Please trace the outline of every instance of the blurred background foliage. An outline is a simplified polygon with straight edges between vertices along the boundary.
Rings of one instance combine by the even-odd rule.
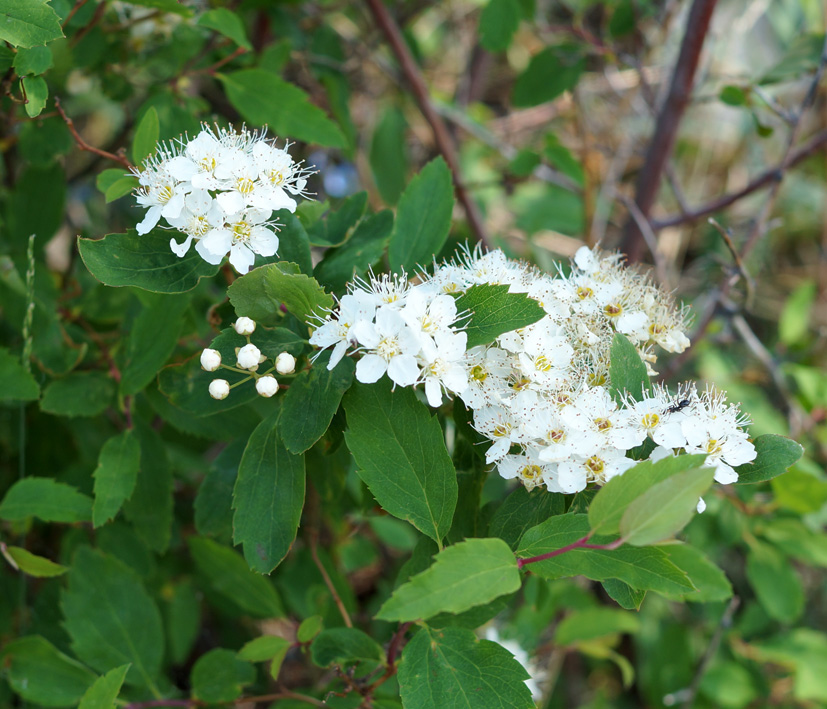
[[[12,378],[2,379],[0,418],[0,491],[21,474],[49,475],[88,493],[101,444],[117,431],[118,415],[106,363],[151,297],[134,289],[109,289],[95,282],[77,257],[76,238],[125,231],[140,218],[128,194],[135,184],[111,155],[137,162],[146,153],[136,129],[154,108],[162,140],[197,131],[200,121],[269,126],[320,171],[311,188],[334,208],[365,189],[371,209],[393,207],[410,177],[439,152],[453,165],[468,199],[458,201],[448,253],[459,243],[480,239],[549,269],[583,244],[624,249],[694,308],[699,331],[688,354],[663,363],[665,382],[696,378],[720,385],[753,417],[752,433],[785,433],[805,445],[806,455],[789,473],[761,485],[716,488],[685,536],[725,570],[735,595],[680,606],[650,594],[637,613],[621,610],[594,584],[577,579],[548,582],[536,577],[483,632],[521,649],[536,682],[540,707],[814,707],[827,705],[827,556],[826,293],[827,285],[827,93],[823,84],[825,9],[817,0],[712,1],[689,104],[676,122],[651,208],[636,208],[637,184],[666,104],[692,4],[683,0],[478,0],[367,2],[176,2],[172,0],[51,0],[65,34],[27,48],[0,43],[0,287],[3,346],[23,352],[28,236],[36,232],[32,369],[45,393],[39,404],[19,406]],[[160,381],[135,400],[146,421],[167,419],[142,435],[164,439],[170,496],[127,507],[125,518],[94,532],[95,544],[136,571],[161,607],[167,625],[166,682],[186,689],[194,661],[216,646],[237,648],[256,634],[294,636],[298,620],[319,616],[341,622],[305,544],[261,587],[212,541],[229,542],[230,512],[224,504],[242,448],[221,441],[245,435],[257,421],[227,420],[218,431],[167,411]],[[323,525],[322,559],[350,612],[369,618],[378,586],[384,589],[417,543],[412,528],[363,505],[363,492],[353,476],[324,480],[320,459],[303,528]],[[63,652],[69,645],[58,600],[62,578],[24,579],[9,564],[0,569],[0,639],[37,632]],[[92,532],[84,524],[47,525],[5,517],[1,537],[64,564]],[[220,287],[204,283],[195,291],[171,360],[178,363],[206,345],[228,309]],[[280,677],[287,689],[320,682],[296,648],[287,655]],[[416,92],[381,20],[398,26],[424,94]],[[0,705],[20,704],[7,661]],[[487,480],[482,501],[502,500],[505,480]],[[310,222],[324,208],[311,202],[301,208]],[[378,639],[391,636],[387,624],[374,622]],[[79,149],[79,137],[110,156]],[[330,706],[356,706],[349,697],[330,699]],[[704,212],[729,194],[738,199]],[[238,686],[252,682],[241,669]]]

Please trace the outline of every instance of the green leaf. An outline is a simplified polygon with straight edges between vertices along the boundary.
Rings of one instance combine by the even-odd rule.
[[[683,528],[695,514],[699,498],[712,484],[715,471],[714,467],[700,467],[677,473],[654,485],[628,505],[619,522],[620,533],[625,542],[634,546],[646,546],[668,539]]]
[[[432,566],[395,590],[376,615],[377,619],[403,622],[429,618],[441,612],[459,613],[473,607],[485,604],[502,595],[514,592],[520,588],[521,580],[515,556],[506,543],[500,539],[469,539],[446,548],[436,555]]]
[[[277,426],[278,410],[259,425],[250,437],[240,464],[233,497],[234,519],[233,517],[234,543],[243,545],[244,557],[251,568],[261,573],[270,573],[286,556],[296,536],[305,497],[305,468],[303,456],[293,455],[287,451],[281,440]]]
[[[410,182],[399,200],[395,227],[390,239],[388,256],[392,270],[413,272],[417,265],[429,265],[444,245],[449,233],[454,202],[451,172],[442,157],[438,157],[427,164]]]
[[[672,563],[685,572],[697,590],[681,596],[682,600],[704,603],[721,601],[729,599],[733,593],[731,585],[723,571],[714,564],[698,549],[687,544],[672,544],[663,547]]]
[[[528,326],[542,319],[546,314],[541,305],[535,300],[522,293],[509,293],[509,285],[500,285],[482,284],[469,287],[456,301],[458,312],[469,311],[471,315],[465,326],[468,349],[493,342],[499,335]]]
[[[384,202],[389,205],[395,205],[404,190],[408,165],[405,136],[408,127],[403,113],[395,106],[384,111],[375,128],[372,136],[369,154],[369,160],[375,184]]]
[[[361,630],[354,628],[334,628],[323,631],[316,637],[311,646],[311,654],[312,660],[318,667],[327,667],[334,664],[345,667],[359,662],[378,663],[384,665],[386,661],[385,654],[377,642]]]
[[[251,664],[238,658],[233,650],[221,648],[215,648],[200,657],[193,667],[190,678],[191,689],[193,698],[209,703],[231,702],[241,696],[243,687],[255,681],[255,669]]]
[[[189,657],[195,642],[201,632],[201,597],[200,588],[197,592],[192,581],[188,578],[177,583],[173,583],[165,586],[163,591],[165,603],[163,608],[169,652],[168,661],[174,665],[183,665]]]
[[[222,450],[213,462],[199,488],[194,502],[195,522],[196,529],[200,535],[214,536],[223,541],[230,541],[232,534],[232,494],[241,458],[246,444],[246,440],[235,440]]]
[[[701,466],[705,459],[706,455],[682,455],[668,457],[653,463],[647,460],[639,463],[622,475],[613,478],[600,488],[589,506],[588,517],[592,532],[608,535],[620,533],[620,520],[630,503],[644,494],[655,485],[678,473]]]
[[[302,643],[310,642],[323,629],[323,618],[317,614],[302,621],[297,630],[297,640]]]
[[[290,648],[292,643],[288,640],[279,636],[268,635],[253,639],[245,644],[237,653],[237,658],[250,662],[258,662],[267,661],[284,654]]]
[[[564,617],[557,626],[554,639],[555,644],[564,646],[592,640],[613,634],[627,633],[634,634],[640,629],[640,620],[635,614],[624,611],[606,607],[597,607],[580,610],[575,610]]]
[[[342,397],[352,384],[355,365],[352,359],[346,357],[331,370],[326,369],[330,354],[326,352],[319,357],[311,368],[300,373],[290,384],[290,388],[284,396],[278,425],[280,434],[285,446],[291,453],[300,454],[312,447],[327,430],[340,404]]]
[[[93,474],[95,482],[94,487],[95,500],[93,506],[93,526],[97,528],[115,517],[123,504],[131,496],[136,484],[140,462],[140,446],[137,439],[131,430],[126,430],[106,442],[100,452],[97,467]]]
[[[430,414],[411,389],[404,387],[391,392],[391,383],[385,378],[372,385],[355,384],[343,399],[349,427],[345,434],[346,442],[356,461],[358,474],[384,509],[395,516],[408,521],[439,544],[450,528],[457,499],[456,473],[445,445],[442,430],[437,419]]]
[[[618,579],[638,590],[650,590],[667,594],[680,594],[693,591],[693,586],[685,573],[669,560],[667,553],[661,549],[652,547],[642,548],[624,546],[613,550],[591,549],[575,549],[545,560],[532,563],[526,567],[529,571],[545,578],[553,579],[582,575],[592,580],[601,581],[613,578]],[[516,555],[521,558],[528,558],[544,554],[564,547],[586,536],[591,531],[585,514],[567,514],[552,518],[526,532],[520,542]],[[595,538],[592,543],[600,543]]]
[[[403,650],[398,676],[403,706],[418,709],[533,709],[535,705],[525,681],[530,678],[528,673],[506,649],[494,642],[477,639],[471,630],[456,628],[435,630],[425,626],[418,631]]]
[[[25,700],[49,707],[75,707],[96,676],[82,664],[62,653],[43,637],[32,635],[11,640],[4,647],[1,655],[5,678],[13,690]]]
[[[285,262],[262,266],[237,279],[228,289],[228,296],[238,315],[252,318],[254,321],[266,324],[281,316],[280,305],[283,303],[289,312],[302,322],[307,322],[310,315],[333,306],[333,300],[313,278],[297,272],[294,265]]]
[[[151,382],[175,349],[182,326],[183,315],[189,304],[189,298],[185,296],[168,296],[158,295],[148,299],[147,304],[130,327],[126,348],[126,355],[120,383],[120,392],[123,396],[136,394]]]
[[[817,286],[815,281],[809,280],[804,282],[796,288],[786,301],[778,322],[780,340],[787,346],[791,346],[803,341],[811,332],[810,323],[811,313],[817,293]]]
[[[505,51],[509,46],[514,34],[518,28],[521,16],[521,12],[517,0],[490,0],[481,13],[479,25],[480,43],[485,49],[494,52]]]
[[[29,517],[36,517],[45,522],[60,522],[71,523],[92,520],[92,500],[72,487],[49,478],[37,477],[28,477],[15,482],[7,491],[0,505],[0,519],[8,521],[24,520]]]
[[[8,349],[0,347],[0,401],[30,401],[39,398],[39,387],[32,374],[23,367],[18,358],[11,354]]]
[[[608,595],[614,600],[623,608],[629,610],[639,610],[646,595],[646,591],[640,591],[617,579],[607,579],[601,582],[601,584]]]
[[[576,86],[585,67],[585,61],[576,50],[572,51],[571,47],[548,47],[531,58],[528,68],[517,78],[512,95],[513,104],[518,107],[534,106],[554,99],[566,91],[572,89]]]
[[[757,541],[750,544],[747,556],[746,571],[747,577],[761,605],[769,616],[785,624],[792,624],[800,617],[804,610],[805,597],[800,578],[794,568],[783,554],[771,546]]]
[[[367,193],[363,191],[346,198],[335,211],[329,211],[325,219],[320,219],[308,228],[308,235],[312,245],[326,247],[339,246],[347,241],[352,229],[356,226],[364,214],[367,204]]]
[[[783,473],[801,457],[804,449],[800,444],[783,436],[771,434],[766,434],[755,438],[754,443],[757,455],[754,461],[736,468],[739,477],[737,483],[741,484],[762,482],[773,478]]]
[[[113,201],[130,193],[139,186],[137,178],[126,173],[121,169],[107,169],[98,174],[96,181],[96,188],[105,195],[105,199],[107,203]]]
[[[58,564],[44,557],[35,555],[23,548],[14,546],[6,546],[0,543],[0,550],[13,567],[30,576],[41,578],[46,577],[53,577],[61,575],[67,571],[67,567]]]
[[[28,76],[21,79],[21,85],[26,97],[25,112],[31,118],[38,117],[45,107],[49,94],[48,86],[45,80],[40,76]],[[0,22],[2,22],[2,14],[0,14]]]
[[[611,392],[615,401],[620,402],[622,393],[628,392],[636,401],[640,401],[644,391],[651,391],[651,384],[645,366],[636,348],[622,333],[616,332],[613,337],[610,354],[610,370]]]
[[[827,635],[822,631],[809,628],[797,628],[788,632],[775,635],[758,643],[753,643],[749,646],[750,658],[760,662],[775,664],[791,671],[793,676],[792,691],[793,696],[801,705],[812,704],[814,699],[816,707],[827,702],[827,683],[825,679],[824,667],[827,662]]]
[[[123,507],[126,519],[131,523],[138,535],[150,548],[159,553],[165,552],[170,543],[173,518],[173,484],[172,473],[167,457],[165,443],[153,428],[141,420],[136,419],[135,431],[140,447],[140,456],[141,466],[135,487],[129,500]]]
[[[119,694],[130,665],[126,664],[111,670],[96,680],[85,693],[80,702],[79,709],[112,709]]]
[[[8,42],[13,46],[26,48],[43,45],[53,40],[64,36],[61,27],[58,16],[52,7],[47,4],[48,0],[4,0],[0,13],[0,40]]]
[[[250,50],[253,48],[247,36],[243,23],[237,14],[226,8],[217,8],[208,11],[201,15],[196,24],[216,31],[232,40],[240,47]]]
[[[309,96],[296,86],[267,71],[260,69],[247,69],[227,74],[215,74],[223,84],[229,101],[250,125],[268,125],[273,132],[307,142],[325,146],[343,148],[347,146],[347,141],[338,126],[326,116],[321,109],[309,102]]]
[[[53,65],[53,59],[51,49],[45,46],[39,46],[31,48],[19,48],[15,56],[13,66],[18,76],[35,75],[43,74],[47,70]]]
[[[94,277],[105,284],[113,287],[132,286],[157,293],[179,293],[193,290],[201,278],[215,276],[220,266],[208,264],[193,248],[182,258],[175,255],[170,248],[170,231],[157,228],[141,236],[132,228],[125,234],[110,234],[99,240],[79,238],[78,247],[82,260]]]
[[[772,479],[771,484],[774,500],[781,508],[795,512],[801,515],[819,511],[827,500],[827,480],[818,476],[820,470],[804,470],[794,467],[783,475]]]
[[[61,605],[64,617],[64,626],[72,641],[72,649],[79,658],[98,671],[105,672],[131,662],[125,683],[157,690],[155,682],[160,670],[163,655],[164,639],[160,614],[154,602],[145,590],[138,575],[119,561],[83,545],[76,553],[68,576],[69,580],[68,588],[62,592]]]
[[[141,165],[148,156],[155,154],[158,147],[158,143],[160,135],[160,127],[158,114],[155,106],[150,106],[144,113],[136,127],[132,143],[132,154],[133,162],[137,165]]]
[[[314,270],[314,276],[333,291],[344,291],[347,283],[353,280],[354,276],[362,276],[370,266],[380,260],[387,246],[393,224],[393,215],[388,209],[361,220],[352,236],[341,247],[328,250],[324,257]]]
[[[307,275],[312,275],[313,271],[311,248],[309,238],[304,226],[296,216],[287,210],[282,209],[277,211],[273,217],[279,222],[279,245],[278,256],[267,259],[266,263],[281,261],[287,261],[298,265],[301,272]]]
[[[550,517],[565,513],[565,497],[559,494],[551,493],[538,488],[529,492],[524,486],[520,485],[512,492],[497,509],[491,519],[488,531],[489,536],[501,537],[511,548],[515,548],[520,538],[526,530],[541,523]]]
[[[746,92],[740,87],[732,85],[727,85],[722,88],[719,93],[719,100],[723,103],[735,107],[748,105],[749,101],[749,98]]]
[[[100,415],[111,403],[114,395],[114,383],[107,375],[101,372],[72,373],[65,377],[51,382],[45,389],[40,405],[42,411],[56,415],[71,417],[79,416],[88,417]]]
[[[206,538],[191,537],[188,542],[196,566],[209,582],[215,591],[231,601],[247,614],[257,618],[266,618],[281,617],[285,614],[279,596],[270,580],[252,572],[241,556],[232,549]]]

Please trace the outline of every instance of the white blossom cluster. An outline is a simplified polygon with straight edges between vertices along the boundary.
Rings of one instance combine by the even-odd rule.
[[[686,310],[676,307],[673,298],[642,275],[622,264],[620,256],[582,247],[574,257],[571,273],[551,276],[521,262],[509,260],[500,250],[484,253],[478,249],[442,265],[412,285],[405,276],[383,276],[352,282],[349,291],[314,330],[309,342],[321,348],[333,348],[328,367],[333,368],[349,350],[362,356],[356,365],[356,380],[371,384],[386,374],[399,387],[423,384],[429,405],[440,406],[444,390],[458,396],[473,413],[473,427],[491,442],[485,457],[506,478],[517,478],[529,489],[542,485],[552,492],[573,493],[592,483],[602,484],[637,463],[626,454],[649,438],[656,444],[652,459],[679,452],[707,454],[707,465],[715,466],[715,479],[724,484],[738,479],[733,467],[754,460],[755,450],[742,427],[749,421],[721,395],[709,390],[699,393],[693,385],[683,386],[675,397],[662,386],[615,403],[609,391],[610,348],[614,332],[621,332],[636,345],[652,376],[656,345],[669,352],[681,352],[688,346]],[[468,314],[457,312],[454,296],[477,284],[508,285],[509,292],[526,294],[542,306],[546,316],[530,326],[500,335],[491,345],[468,348],[462,327]]]
[[[200,133],[194,138],[163,144],[134,172],[139,182],[136,197],[138,204],[149,211],[136,228],[138,234],[147,234],[163,218],[168,226],[186,235],[183,244],[172,238],[169,245],[176,255],[183,258],[194,241],[196,250],[205,261],[218,265],[229,252],[231,265],[240,273],[247,273],[254,263],[255,255],[272,256],[278,251],[277,223],[271,220],[273,211],[284,209],[294,212],[297,206],[295,196],[306,196],[306,180],[312,171],[293,161],[288,151],[289,143],[283,148],[276,147],[275,142],[266,138],[266,131],[233,130],[203,125]]]
[[[274,366],[262,373],[258,372],[260,365],[267,361],[267,357],[263,355],[257,346],[248,340],[255,330],[257,324],[250,318],[240,316],[232,326],[237,333],[246,337],[249,343],[236,349],[236,366],[223,364],[221,353],[217,350],[209,348],[203,350],[200,357],[201,368],[208,372],[214,372],[221,368],[246,374],[255,380],[256,391],[263,397],[270,398],[278,392],[279,384],[272,372],[274,371],[281,375],[288,375],[294,373],[297,359],[287,352],[281,352],[275,359]],[[232,387],[245,383],[247,379],[242,380],[231,386],[227,380],[218,378],[211,381],[209,385],[209,393],[212,398],[219,400],[227,398]]]

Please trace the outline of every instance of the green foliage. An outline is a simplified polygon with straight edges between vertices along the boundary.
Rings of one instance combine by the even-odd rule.
[[[132,154],[133,162],[139,165],[149,156],[155,153],[157,144],[159,139],[160,127],[158,114],[156,108],[151,106],[147,110],[139,122],[136,128],[132,146]]]
[[[515,106],[533,106],[554,99],[565,91],[571,90],[577,83],[585,67],[585,63],[578,51],[569,46],[558,46],[545,49],[532,57],[530,64],[515,84],[512,99]]]
[[[97,679],[84,694],[79,705],[79,709],[110,709],[114,705],[122,686],[127,672],[130,666],[127,664],[113,669]]]
[[[46,43],[63,36],[58,16],[46,0],[7,0],[0,12],[0,38],[13,46],[26,48],[45,45]]]
[[[198,19],[197,24],[204,27],[214,30],[234,41],[240,47],[251,51],[252,47],[244,27],[238,15],[226,8],[216,8],[203,13]]]
[[[23,548],[14,546],[5,546],[0,548],[4,557],[13,567],[30,576],[41,578],[59,576],[63,574],[67,571],[67,567],[55,563],[50,560],[40,556],[35,555]]]
[[[508,286],[500,285],[481,284],[473,286],[457,299],[457,311],[470,313],[465,329],[468,348],[491,343],[500,335],[510,331],[525,327],[545,317],[545,312],[536,301],[521,293],[508,293]]]
[[[128,430],[106,441],[99,455],[98,465],[93,474],[95,481],[94,493],[95,497],[92,510],[93,524],[96,528],[113,519],[125,501],[129,499],[135,487],[140,466],[140,445],[132,431]]]
[[[29,517],[36,517],[46,522],[65,522],[69,523],[92,520],[92,500],[72,487],[49,478],[28,477],[17,481],[6,493],[0,505],[0,519],[10,521],[23,520]]]
[[[804,448],[799,444],[786,437],[772,434],[766,434],[757,438],[754,442],[757,454],[756,458],[753,462],[738,467],[738,483],[744,484],[761,482],[769,480],[781,474],[801,457]]]
[[[501,51],[507,49],[511,42],[513,35],[518,28],[521,16],[518,0],[489,0],[480,16],[479,30],[480,34],[480,44],[489,51]]]
[[[241,696],[244,686],[253,682],[255,677],[255,671],[252,665],[238,658],[233,651],[221,648],[216,648],[202,655],[195,664],[191,673],[192,697],[205,702],[231,702]]]
[[[344,667],[356,663],[363,662],[385,664],[385,658],[382,648],[369,636],[361,630],[354,628],[335,628],[322,631],[311,644],[312,661],[321,667],[327,667],[333,664]]]
[[[38,384],[34,378],[6,348],[0,348],[0,401],[30,401],[38,398],[40,392]]]
[[[645,365],[635,347],[622,333],[616,332],[612,340],[610,376],[612,394],[616,401],[619,401],[623,394],[627,393],[636,400],[640,400],[644,392],[650,390],[651,386]]]

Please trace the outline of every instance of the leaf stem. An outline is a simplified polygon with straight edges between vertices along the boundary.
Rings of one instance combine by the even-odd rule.
[[[80,149],[111,160],[117,162],[131,172],[134,168],[133,164],[122,154],[115,154],[92,146],[85,141],[80,135],[75,127],[72,119],[64,111],[59,98],[55,96],[54,100],[56,109],[66,124],[75,141],[76,145]]]
[[[339,610],[345,623],[348,628],[353,628],[353,624],[348,612],[331,579],[320,559],[318,555],[317,546],[318,542],[316,530],[311,530],[309,536],[309,543],[311,554],[315,563]]]
[[[589,534],[564,547],[537,556],[526,558],[517,558],[517,565],[520,570],[529,564],[550,559],[576,549],[614,550],[621,546],[625,542],[622,538],[606,544],[592,544],[588,543],[591,535]]]

